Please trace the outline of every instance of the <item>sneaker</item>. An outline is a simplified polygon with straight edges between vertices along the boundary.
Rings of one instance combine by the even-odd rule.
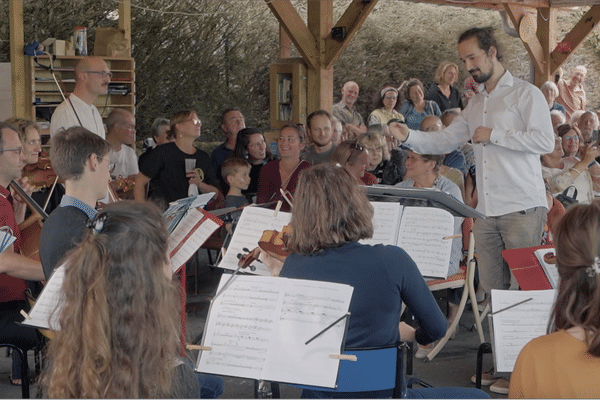
[[[484,386],[488,386],[496,382],[499,378],[494,378],[495,372],[494,368],[493,368],[487,372],[483,372],[482,374],[481,385]],[[475,384],[476,382],[476,375],[472,375],[471,378],[471,382]]]
[[[489,387],[490,391],[495,393],[507,395],[509,392],[509,386],[510,382],[509,379],[503,378],[499,378],[499,379]]]
[[[423,359],[427,357],[429,353],[433,350],[434,346],[434,342],[430,344],[426,347],[419,344],[418,343],[418,348],[414,356],[417,359]]]

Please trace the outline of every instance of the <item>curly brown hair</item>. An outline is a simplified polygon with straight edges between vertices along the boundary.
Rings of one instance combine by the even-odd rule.
[[[59,317],[61,329],[49,343],[47,368],[41,376],[40,383],[44,397],[59,398],[165,398],[171,396],[175,361],[180,349],[180,331],[177,287],[169,277],[168,234],[160,211],[153,204],[122,201],[108,205],[92,222],[93,228],[89,230],[81,244],[68,253],[65,262],[66,267],[63,288],[63,310]]]

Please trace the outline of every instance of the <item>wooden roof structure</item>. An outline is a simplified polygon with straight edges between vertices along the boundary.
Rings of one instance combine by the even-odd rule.
[[[289,41],[295,45],[307,66],[307,111],[325,109],[331,111],[333,100],[333,65],[377,4],[379,0],[353,0],[335,24],[333,22],[333,0],[307,0],[308,23],[306,25],[295,9],[290,0],[265,0],[268,6],[279,22],[281,27],[280,58],[289,58]],[[600,18],[600,0],[495,0],[491,1],[479,0],[403,0],[418,3],[427,3],[463,7],[473,7],[505,11],[518,32],[534,65],[535,71],[535,84],[539,86],[553,76],[556,71],[583,42],[596,26]],[[588,11],[563,39],[557,38],[558,27],[557,16],[559,9],[591,5]],[[332,28],[344,28],[344,37],[332,38]]]

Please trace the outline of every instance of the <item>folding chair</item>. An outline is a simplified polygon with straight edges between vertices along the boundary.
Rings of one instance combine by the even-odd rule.
[[[432,280],[427,282],[428,287],[432,291],[447,289],[453,289],[463,287],[463,291],[457,314],[454,320],[447,330],[445,335],[435,346],[431,352],[427,355],[427,359],[431,361],[445,345],[458,325],[465,308],[468,296],[471,300],[471,304],[479,337],[481,344],[485,341],[481,323],[481,318],[479,313],[474,285],[474,277],[476,265],[476,261],[474,257],[474,252],[475,244],[472,230],[474,222],[473,218],[465,218],[462,225],[463,237],[463,249],[468,247],[466,262],[466,266],[461,266],[458,273],[450,276],[446,279],[442,280]]]
[[[14,352],[16,352],[21,359],[21,378],[22,382],[21,386],[22,394],[22,398],[30,398],[29,382],[28,369],[28,363],[26,353],[26,351],[24,351],[20,348],[12,344],[6,343],[0,343],[0,347],[9,347]]]
[[[356,355],[357,361],[341,360],[337,385],[335,389],[301,385],[290,385],[301,389],[334,392],[360,392],[386,390],[393,389],[393,398],[402,398],[406,391],[406,382],[404,376],[403,354],[404,342],[396,344],[377,347],[359,348],[347,348],[342,354]],[[271,383],[275,399],[275,391],[279,389],[277,383]]]

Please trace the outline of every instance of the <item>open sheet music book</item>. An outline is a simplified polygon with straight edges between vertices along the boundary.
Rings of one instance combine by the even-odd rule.
[[[431,207],[406,207],[394,202],[371,202],[374,209],[374,233],[373,238],[360,241],[366,244],[376,244],[395,245],[404,249],[415,262],[423,276],[437,278],[447,278],[452,250],[453,239],[443,239],[454,234],[455,226],[455,220],[451,213],[442,209]],[[462,246],[461,239],[457,237],[457,245]]]
[[[228,287],[212,301],[201,344],[211,349],[200,352],[195,371],[213,374],[334,388],[336,383],[340,359],[330,359],[328,355],[339,355],[343,349],[348,318],[343,319],[307,345],[305,343],[348,312],[353,287],[342,284],[316,281],[242,275],[235,275]],[[222,278],[217,294],[231,275],[226,274]]]
[[[523,301],[530,299],[524,303],[508,309],[492,316],[493,321],[492,340],[496,372],[512,372],[517,358],[522,348],[533,339],[545,335],[557,291],[553,290],[537,290],[527,291],[505,290],[492,290],[491,300],[492,314]]]
[[[215,230],[223,223],[219,218],[200,208],[190,208],[179,220],[169,238],[169,254],[172,270],[174,275],[181,267],[198,249]],[[26,319],[23,324],[45,329],[59,330],[58,316],[60,315],[60,309],[52,313],[59,303],[61,296],[61,290],[64,277],[65,266],[61,265],[54,272],[44,287],[29,315],[30,319]]]
[[[251,250],[257,247],[259,241],[262,235],[265,230],[275,230],[279,231],[291,221],[291,213],[279,211],[276,215],[274,210],[258,207],[246,206],[243,210],[227,250],[223,258],[217,267],[233,270],[238,269],[238,260],[237,255],[247,253],[244,248]],[[242,271],[264,276],[271,276],[269,269],[262,263],[255,261],[250,265],[256,269],[252,272],[249,267]]]
[[[553,289],[558,289],[558,287],[560,282],[560,278],[558,273],[557,264],[551,264],[547,263],[544,259],[544,254],[551,252],[555,254],[555,248],[545,248],[543,249],[539,249],[534,252],[535,255],[543,269]]]
[[[173,273],[176,273],[193,255],[204,243],[223,223],[219,218],[208,212],[202,209],[213,197],[215,193],[209,193],[201,195],[189,197],[175,201],[171,205],[163,214],[163,216],[167,222],[170,236],[169,241],[169,255]]]
[[[442,238],[453,235],[455,219],[448,211],[436,208],[426,207],[404,207],[398,203],[386,202],[371,202],[374,208],[374,234],[372,239],[364,240],[360,243],[395,245],[402,247],[416,263],[423,276],[439,278],[447,278],[452,248],[453,240]],[[291,221],[291,213],[279,211],[276,216],[273,210],[256,207],[245,207],[243,211],[224,257],[218,266],[225,269],[236,270],[238,266],[238,254],[245,254],[244,248],[251,250],[256,248],[263,232],[267,230],[275,230],[279,231]],[[247,268],[244,272],[265,276],[270,276],[270,272],[264,264],[256,261],[251,265],[256,268],[253,272]],[[460,237],[457,245],[462,246]]]

